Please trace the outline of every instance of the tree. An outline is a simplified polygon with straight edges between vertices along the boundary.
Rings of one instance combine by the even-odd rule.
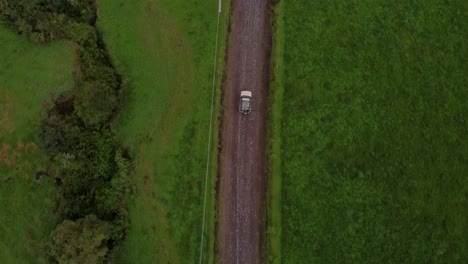
[[[94,215],[89,215],[76,221],[66,220],[55,229],[51,234],[50,253],[52,260],[58,263],[74,263],[78,264],[85,263],[104,263],[107,255],[109,251],[108,244],[111,234],[111,225],[107,222],[100,220]]]
[[[67,38],[74,41],[80,45],[83,46],[95,45],[97,38],[95,28],[90,25],[83,23],[79,23],[71,20],[70,19],[66,25],[65,25],[67,32]]]
[[[88,125],[94,125],[101,124],[109,120],[116,105],[116,93],[112,88],[108,86],[106,82],[100,81],[86,81],[83,85],[78,92],[76,100],[76,112],[79,117]]]
[[[53,156],[62,152],[72,152],[81,141],[81,135],[84,129],[79,126],[79,119],[72,115],[66,114],[62,114],[55,109],[50,110],[47,118],[42,123],[39,135],[42,143],[46,150]]]

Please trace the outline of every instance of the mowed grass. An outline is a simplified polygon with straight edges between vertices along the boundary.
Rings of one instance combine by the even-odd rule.
[[[282,263],[468,263],[468,152],[467,25],[467,2],[434,0],[416,1],[350,0],[284,0],[284,93],[282,103],[281,155],[282,187]]]
[[[40,148],[36,138],[39,128],[39,122],[44,116],[54,97],[64,90],[71,89],[73,85],[74,53],[71,47],[64,43],[56,43],[48,46],[33,44],[0,24],[0,157],[0,263],[47,263],[46,258],[45,244],[48,240],[49,233],[55,226],[57,219],[53,212],[56,190],[51,179],[43,179],[39,182],[35,180],[35,172],[46,170],[46,155]]]
[[[98,5],[99,27],[115,65],[124,78],[122,105],[114,126],[120,138],[130,147],[135,160],[135,167],[133,177],[134,189],[129,199],[130,211],[130,226],[127,239],[117,251],[116,260],[121,263],[195,263],[198,259],[200,247],[207,143],[210,113],[211,88],[217,16],[217,1],[151,0],[126,1],[122,0],[99,0]],[[214,165],[210,174],[204,249],[204,262],[211,262],[214,224]],[[225,21],[223,16],[220,34],[220,41],[222,46]],[[216,156],[216,147],[214,143],[212,158]],[[217,135],[215,123],[213,135]],[[224,56],[219,55],[219,64]]]

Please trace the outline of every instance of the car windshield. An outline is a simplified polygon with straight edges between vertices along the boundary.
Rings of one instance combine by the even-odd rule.
[[[249,100],[247,99],[242,99],[242,108],[244,109],[248,109],[249,105]]]

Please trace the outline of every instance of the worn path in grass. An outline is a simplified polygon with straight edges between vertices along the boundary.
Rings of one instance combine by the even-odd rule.
[[[131,150],[135,160],[135,170],[133,176],[134,189],[130,198],[130,226],[127,239],[117,251],[116,262],[125,263],[193,263],[198,259],[203,205],[203,194],[210,108],[213,56],[217,17],[217,1],[207,2],[176,0],[139,0],[130,2],[123,0],[100,0],[98,6],[100,27],[114,63],[124,78],[122,109],[114,124],[117,134]],[[205,258],[204,263],[209,261],[213,245],[214,193],[210,191],[208,195],[206,229],[203,249]],[[209,190],[213,190],[212,176],[208,184]]]
[[[266,109],[268,86],[268,76],[270,45],[271,40],[269,15],[270,11],[269,1],[265,0],[254,1],[244,0],[238,0],[233,2],[233,21],[228,59],[227,70],[223,96],[224,110],[221,145],[222,162],[220,171],[221,183],[221,259],[221,263],[242,263],[247,264],[261,262],[263,245],[265,188],[267,174],[265,145],[266,141]],[[251,90],[253,94],[253,112],[245,117],[238,112],[239,95],[241,90]]]
[[[40,120],[45,116],[47,109],[52,103],[52,98],[62,91],[70,89],[73,85],[74,53],[71,47],[64,43],[55,43],[51,45],[40,45],[32,43],[0,24],[0,263],[47,263],[45,247],[50,232],[55,226],[57,219],[53,212],[54,202],[56,191],[54,184],[49,178],[43,178],[39,183],[35,179],[36,172],[46,170],[46,156],[40,148],[36,138],[39,128]]]

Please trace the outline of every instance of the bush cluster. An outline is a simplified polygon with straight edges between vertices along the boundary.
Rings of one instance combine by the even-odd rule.
[[[110,122],[117,108],[120,79],[110,62],[95,25],[96,16],[94,0],[1,0],[0,5],[0,17],[1,21],[23,35],[38,43],[46,43],[58,40],[67,40],[76,44],[79,60],[80,70],[77,74],[75,87],[71,90],[63,93],[58,97],[41,126],[40,138],[52,164],[52,174],[56,175],[61,197],[59,204],[64,220],[51,235],[50,254],[53,261],[61,263],[79,263],[85,259],[94,259],[103,262],[111,249],[124,235],[128,220],[124,197],[129,185],[128,177],[129,159],[117,141],[110,127]],[[83,247],[91,254],[99,254],[94,256],[74,254],[68,252],[82,252]],[[56,243],[64,236],[68,242],[73,241],[65,249],[63,243]],[[103,236],[102,232],[106,234],[105,244],[93,234]],[[93,225],[89,227],[90,218]],[[81,232],[87,232],[85,237]]]

